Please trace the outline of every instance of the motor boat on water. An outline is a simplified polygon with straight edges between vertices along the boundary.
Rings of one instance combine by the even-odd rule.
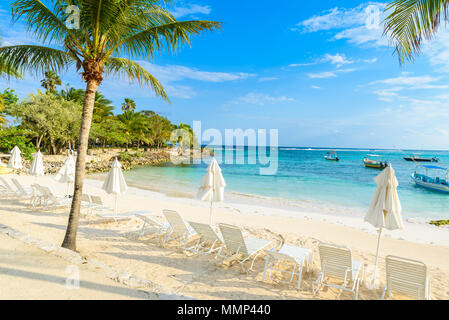
[[[428,165],[421,166],[426,169],[426,174],[422,174],[415,171],[411,177],[414,182],[418,186],[435,191],[446,193],[449,193],[449,169],[444,167]],[[437,176],[433,177],[428,174],[429,170],[442,172],[446,172],[443,177]]]
[[[429,158],[421,157],[420,154],[414,154],[413,156],[409,157],[404,157],[404,160],[411,162],[439,162],[439,160],[437,157]]]
[[[387,167],[389,163],[382,161],[382,157],[380,155],[376,155],[368,154],[364,159],[364,163],[365,167],[370,168],[379,169],[383,169]]]
[[[338,157],[336,152],[332,150],[332,151],[329,152],[324,158],[329,161],[335,161],[337,162],[341,160]]]

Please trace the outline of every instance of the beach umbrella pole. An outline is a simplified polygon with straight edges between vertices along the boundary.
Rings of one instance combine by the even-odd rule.
[[[118,198],[116,193],[115,198],[115,207],[114,208],[115,218],[117,221],[117,202]]]
[[[212,227],[212,217],[213,205],[213,201],[211,201],[210,204],[210,224]]]
[[[379,259],[380,247],[381,233],[382,235],[383,228],[381,228],[379,229],[378,238],[376,254],[374,269],[374,272],[372,285],[374,288],[377,275],[378,259]]]

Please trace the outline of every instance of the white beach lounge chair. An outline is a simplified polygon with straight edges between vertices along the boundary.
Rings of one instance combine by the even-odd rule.
[[[17,196],[19,199],[28,198],[32,198],[33,194],[33,192],[31,188],[27,188],[22,186],[18,180],[14,178],[11,179],[11,180],[16,187],[18,191],[17,192]]]
[[[164,234],[162,242],[162,246],[165,246],[166,243],[171,240],[179,240],[183,245],[183,250],[185,251],[187,244],[196,233],[191,227],[187,225],[178,212],[170,210],[163,210],[163,214],[165,217],[169,225]]]
[[[91,200],[91,209],[90,211],[91,215],[95,211],[106,212],[104,211],[112,212],[113,210],[113,209],[107,206],[105,206],[100,196],[96,196],[92,195],[90,196]]]
[[[161,243],[161,239],[163,234],[169,227],[170,226],[166,223],[162,223],[151,217],[147,215],[139,214],[135,214],[135,217],[143,221],[143,224],[140,232],[139,233],[141,238],[147,234],[152,234],[157,235],[159,244]]]
[[[268,271],[268,276],[272,281],[282,283],[292,283],[296,274],[298,276],[297,288],[300,289],[301,285],[302,275],[304,266],[306,267],[306,271],[309,272],[312,264],[312,255],[313,253],[311,249],[288,245],[283,245],[283,247],[278,251],[271,250],[266,252],[266,262],[262,279],[264,283]],[[272,274],[272,270],[282,273],[286,273],[290,275],[290,280],[288,281],[273,279]]]
[[[346,247],[330,244],[321,243],[319,246],[319,250],[321,265],[321,271],[317,280],[312,285],[314,294],[317,294],[322,286],[327,286],[342,290],[351,292],[355,294],[355,299],[358,299],[358,295],[359,287],[364,275],[364,266],[361,261],[352,260],[352,254],[350,249]]]
[[[0,181],[2,184],[2,193],[1,191],[2,196],[9,197],[16,197],[18,194],[18,192],[12,188],[10,184],[7,182],[5,178],[1,177],[0,176]]]
[[[428,276],[427,266],[422,262],[399,257],[393,256],[386,256],[386,285],[383,292],[382,299],[386,298],[391,299],[393,294],[398,294],[419,300],[430,300],[430,282]]]
[[[92,203],[92,201],[90,195],[86,194],[82,194],[81,199],[81,205],[82,207],[87,209],[87,213],[90,214],[93,206]]]
[[[54,210],[57,208],[70,206],[72,203],[72,199],[64,197],[59,197],[55,196],[51,190],[47,187],[43,186],[40,186],[40,189],[43,195],[44,201],[44,208],[46,209],[50,208]]]
[[[194,222],[188,222],[188,223],[198,235],[199,237],[197,241],[193,247],[187,249],[187,251],[192,251],[195,253],[205,255],[209,255],[217,252],[216,257],[220,256],[221,252],[224,247],[224,241],[219,234],[217,234],[211,225]]]
[[[32,192],[32,196],[30,200],[30,206],[34,208],[38,206],[39,206],[43,205],[44,201],[45,198],[43,193],[40,188],[40,185],[36,184],[32,184],[31,187],[33,191]]]
[[[231,258],[238,261],[243,269],[243,263],[252,259],[250,267],[245,271],[247,272],[251,271],[257,258],[262,254],[263,254],[265,249],[268,249],[269,246],[273,246],[273,241],[250,237],[244,238],[242,231],[239,227],[231,225],[225,224],[218,224],[225,243],[225,248],[228,253],[231,254]]]
[[[82,194],[81,201],[81,206],[86,209],[88,215],[89,214],[93,214],[93,210],[98,208],[99,210],[103,210],[100,208],[106,208],[103,204],[100,196],[91,196],[88,194]],[[95,204],[92,199],[93,198],[95,198]]]

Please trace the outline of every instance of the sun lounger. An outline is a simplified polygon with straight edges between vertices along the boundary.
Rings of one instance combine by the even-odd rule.
[[[161,239],[164,232],[165,231],[167,230],[169,226],[165,223],[161,223],[150,216],[137,213],[135,217],[143,221],[142,229],[141,229],[140,233],[140,237],[142,237],[148,233],[157,235],[158,239],[158,243],[161,243]]]
[[[187,244],[196,233],[192,228],[187,225],[180,215],[176,211],[168,210],[163,210],[163,214],[167,221],[169,226],[167,230],[165,231],[164,236],[162,242],[162,246],[166,246],[164,245],[171,240],[176,240],[180,241],[183,246],[183,250],[185,251]]]
[[[1,196],[10,197],[16,197],[18,193],[18,192],[12,188],[10,184],[2,177],[0,177],[0,182],[3,184],[2,189],[3,189],[1,193],[3,195]]]
[[[212,253],[217,252],[216,257],[220,255],[222,250],[224,247],[224,240],[215,231],[211,225],[194,222],[188,222],[188,223],[198,235],[199,237],[197,241],[193,247],[187,249],[187,251],[192,251],[195,253],[205,255],[214,254]]]
[[[112,212],[113,210],[113,209],[109,207],[104,205],[101,197],[99,196],[90,195],[91,201],[91,209],[90,213],[94,213],[92,212],[97,211],[103,212],[106,211]]]
[[[319,250],[321,265],[321,271],[317,280],[313,282],[313,286],[317,286],[313,290],[316,295],[322,286],[326,286],[336,288],[342,290],[351,292],[355,294],[355,299],[358,299],[358,294],[360,283],[363,279],[364,267],[361,261],[353,260],[351,250],[346,247],[330,244],[321,243],[319,246]]]
[[[422,262],[394,256],[386,256],[386,285],[383,292],[382,299],[385,299],[386,295],[390,300],[393,294],[398,294],[419,300],[430,300],[430,284],[426,265]]]
[[[70,206],[72,203],[72,199],[64,197],[59,197],[55,196],[51,190],[48,187],[40,186],[40,189],[43,195],[44,200],[44,204],[43,204],[45,209],[51,208],[54,210],[57,208]]]
[[[271,250],[266,252],[266,262],[262,279],[263,283],[265,280],[267,272],[269,278],[273,281],[283,283],[292,283],[296,274],[298,276],[297,288],[300,289],[303,269],[304,265],[306,267],[306,271],[309,272],[312,262],[312,250],[295,246],[287,245],[283,245],[283,247],[278,251]],[[285,281],[273,279],[272,274],[272,270],[282,273],[286,273],[290,275],[290,281]]]
[[[273,241],[266,240],[252,237],[244,238],[242,231],[239,227],[234,226],[226,224],[218,224],[225,243],[226,252],[230,253],[232,258],[238,261],[243,269],[243,263],[247,261],[251,260],[251,265],[246,271],[248,272],[252,270],[257,257],[264,253],[264,250],[273,245]]]
[[[31,199],[30,200],[30,206],[34,208],[38,206],[39,206],[43,205],[45,197],[44,198],[44,194],[41,190],[39,185],[37,184],[32,184],[31,186],[32,190],[33,190]]]
[[[17,179],[13,178],[11,180],[16,187],[18,191],[17,192],[17,196],[19,199],[26,198],[32,198],[33,195],[32,190],[33,189],[23,187]]]
[[[90,214],[91,214],[93,206],[92,201],[90,195],[86,194],[82,194],[81,199],[81,205],[82,207],[87,209],[87,213]]]

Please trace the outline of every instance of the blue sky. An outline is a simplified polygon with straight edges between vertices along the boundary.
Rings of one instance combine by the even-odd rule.
[[[378,7],[382,13],[385,3],[352,1],[301,1],[281,0],[275,1],[209,0],[173,1],[171,10],[179,20],[194,19],[214,20],[224,22],[221,31],[204,34],[193,39],[191,47],[185,47],[176,54],[159,54],[154,61],[141,61],[142,65],[155,75],[164,85],[172,102],[171,106],[154,97],[150,89],[138,87],[116,79],[106,78],[99,90],[119,108],[124,98],[131,97],[137,102],[138,110],[150,109],[161,113],[174,122],[190,123],[201,119],[203,129],[213,128],[220,129],[279,129],[279,144],[285,146],[343,147],[421,149],[449,149],[449,32],[442,28],[435,39],[425,45],[421,55],[412,63],[400,66],[387,39],[382,36],[382,26],[375,25],[368,14]],[[11,1],[7,0],[0,4],[0,33],[3,45],[27,44],[35,42],[20,22],[11,27],[8,6]],[[9,87],[14,88],[22,98],[39,88],[39,79],[28,75],[24,81],[0,80],[0,90]],[[75,70],[61,75],[63,82],[79,88],[84,86]]]

